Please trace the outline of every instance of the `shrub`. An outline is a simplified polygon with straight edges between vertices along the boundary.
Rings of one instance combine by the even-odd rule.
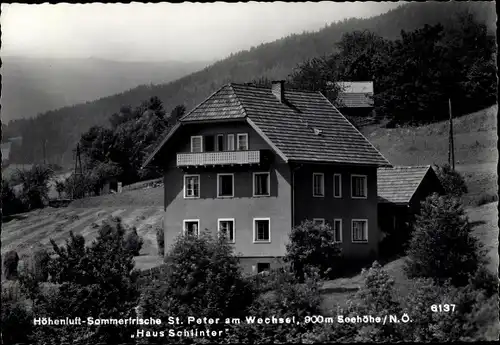
[[[21,201],[26,205],[29,210],[44,207],[48,199],[49,188],[48,184],[54,172],[48,167],[41,165],[34,165],[31,170],[23,171],[19,170],[16,177],[22,185]]]
[[[477,271],[481,263],[479,252],[481,247],[476,237],[471,234],[472,228],[458,199],[447,196],[439,196],[435,194],[422,201],[420,215],[416,216],[415,230],[412,235],[407,253],[409,257],[404,268],[409,277],[433,278],[440,282],[451,279],[453,284],[458,286],[467,284],[469,275]]]
[[[303,279],[305,270],[309,267],[317,268],[321,277],[328,277],[332,278],[336,276],[339,270],[337,265],[340,261],[341,255],[341,250],[339,245],[335,241],[333,229],[328,225],[320,225],[308,220],[293,228],[289,236],[290,241],[286,246],[287,251],[284,260],[291,264],[292,269],[299,279]]]
[[[272,290],[257,297],[248,310],[248,315],[256,317],[265,318],[273,316],[285,318],[293,318],[297,321],[302,321],[307,316],[320,315],[321,296],[319,290],[319,275],[316,269],[308,269],[305,273],[304,282],[300,283],[293,272],[285,270],[276,270],[269,282]],[[313,329],[314,325],[310,323],[290,324],[247,324],[243,321],[240,325],[229,326],[228,335],[224,341],[230,343],[279,343],[300,342],[303,334]]]
[[[15,193],[9,182],[2,179],[1,192],[2,212],[2,216],[8,216],[14,214],[21,213],[25,211],[25,207],[21,200]]]
[[[158,255],[163,257],[165,252],[164,241],[164,230],[162,226],[156,228],[156,236],[158,248]]]
[[[97,317],[105,315],[106,318],[123,318],[136,317],[133,309],[137,304],[137,300],[139,295],[137,283],[137,273],[134,269],[133,254],[123,246],[125,230],[119,219],[109,219],[104,221],[98,232],[98,236],[90,246],[86,248],[84,239],[81,235],[76,236],[70,233],[70,237],[65,246],[60,247],[52,241],[55,257],[51,259],[49,266],[50,272],[50,282],[58,284],[58,289],[48,296],[41,296],[35,310],[37,315],[52,317],[68,316],[70,318],[85,315]],[[60,343],[62,338],[67,342],[75,342],[85,336],[88,344],[105,343],[125,343],[130,340],[129,328],[117,327],[113,325],[102,325],[98,327],[86,325],[75,327],[40,327],[36,329],[38,338],[44,340],[39,343]]]
[[[5,254],[3,258],[3,274],[6,280],[13,280],[17,278],[18,274],[18,269],[19,257],[17,253],[17,252],[12,250],[6,253]]]
[[[127,233],[124,240],[124,245],[127,250],[131,251],[131,252],[134,256],[138,256],[143,245],[143,239],[138,235],[137,230],[135,227],[131,229],[127,232]]]
[[[1,303],[1,321],[0,326],[2,343],[7,344],[25,344],[32,343],[29,336],[33,326],[33,317],[22,303],[22,302],[15,301],[6,298],[2,294]]]
[[[213,239],[205,231],[199,236],[179,236],[165,258],[166,266],[163,279],[154,282],[146,290],[142,304],[144,311],[144,317],[166,318],[172,314],[184,319],[188,316],[200,316],[224,318],[229,317],[243,317],[246,313],[247,308],[253,300],[253,292],[250,284],[243,279],[238,259],[232,252],[232,248],[223,238]],[[210,326],[211,329],[223,329],[224,324]],[[176,330],[183,328],[183,325],[173,325]],[[175,341],[185,341],[182,339],[175,339]]]
[[[50,257],[47,250],[40,246],[35,247],[37,248],[32,248],[28,257],[25,263],[25,270],[33,274],[34,278],[35,279],[40,282],[44,282],[47,281],[49,272],[48,270],[48,266],[50,259]]]
[[[441,183],[446,194],[454,196],[459,197],[468,192],[467,186],[463,177],[460,173],[452,169],[449,164],[442,165],[444,166],[435,165],[435,170],[438,177]]]

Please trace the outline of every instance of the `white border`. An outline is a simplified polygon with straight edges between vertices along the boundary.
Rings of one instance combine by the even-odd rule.
[[[235,229],[236,231],[235,223],[235,219],[233,218],[219,218],[217,221],[217,232],[219,237],[220,235],[220,223],[223,221],[231,221],[233,224],[233,239],[232,241],[228,239],[227,240],[228,243],[235,243]]]
[[[235,180],[234,173],[218,173],[217,176],[217,198],[233,198],[234,196],[234,191],[235,193],[234,186]],[[222,176],[232,176],[232,195],[225,195],[223,196],[219,195],[220,191],[220,177]]]
[[[253,243],[271,243],[271,223],[270,218],[253,218]],[[256,240],[256,221],[260,221],[258,220],[263,220],[268,221],[269,225],[269,240]]]
[[[253,184],[253,197],[266,197],[270,196],[270,172],[253,172],[252,176]],[[263,174],[267,174],[268,177],[267,184],[268,193],[264,195],[257,195],[255,194],[256,188],[256,175],[265,175]]]
[[[368,195],[367,176],[368,175],[351,174],[351,189],[351,198],[354,199],[367,199]],[[357,197],[353,196],[353,181],[353,177],[363,177],[364,179],[364,187],[366,194],[365,196],[361,197]]]
[[[185,174],[183,178],[183,189],[184,199],[199,199],[201,194],[201,178],[199,174]],[[199,190],[198,188],[199,195],[197,196],[187,196],[186,193],[186,178],[188,177],[196,177],[198,178]]]
[[[335,173],[333,176],[333,194],[334,198],[342,198],[342,174],[339,173]],[[335,179],[338,175],[339,179],[339,194],[337,197],[336,193],[335,184]]]
[[[352,219],[351,222],[351,239],[352,243],[368,243],[368,220],[366,219]],[[367,237],[366,241],[356,241],[354,240],[353,223],[356,221],[364,221],[366,224],[366,239]]]
[[[340,243],[344,242],[343,241],[343,223],[342,218],[335,218],[333,221],[332,231],[333,229],[335,234],[335,222],[338,221],[340,222],[340,240],[335,242]]]
[[[196,138],[200,138],[201,140],[201,150],[200,152],[196,152],[196,153],[200,153],[204,152],[203,147],[203,136],[199,135],[197,136],[191,136],[190,143],[190,152],[193,153],[194,153],[193,148],[193,139]]]
[[[312,193],[313,197],[318,197],[322,198],[325,197],[325,184],[324,173],[313,173],[312,176]],[[322,187],[323,195],[315,195],[314,192],[314,179],[316,175],[321,175],[322,177]]]
[[[182,230],[182,234],[185,235],[186,229],[186,222],[197,222],[198,226],[198,232],[197,237],[201,236],[200,235],[200,220],[198,219],[184,219],[183,222]]]
[[[240,151],[247,151],[249,150],[249,146],[248,133],[238,133],[236,137],[236,141],[235,150]],[[243,136],[246,138],[246,142],[247,146],[246,150],[240,150],[238,147],[239,139],[242,135]]]

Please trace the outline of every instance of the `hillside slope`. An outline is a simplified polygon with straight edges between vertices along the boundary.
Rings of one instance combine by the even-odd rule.
[[[120,94],[90,102],[49,112],[34,122],[25,121],[10,125],[9,131],[16,135],[30,136],[30,128],[43,128],[55,123],[58,127],[52,130],[57,132],[47,139],[57,138],[58,144],[48,153],[58,161],[62,158],[66,163],[72,160],[71,150],[81,133],[93,125],[106,125],[108,117],[125,105],[136,105],[152,96],[157,96],[163,101],[167,112],[182,103],[189,109],[196,105],[222,85],[229,82],[245,82],[264,76],[273,79],[281,79],[286,77],[298,63],[310,58],[332,53],[335,47],[334,43],[339,41],[342,35],[347,32],[366,29],[387,38],[393,39],[399,36],[401,30],[413,30],[427,24],[441,23],[446,24],[454,20],[454,13],[465,10],[474,13],[479,21],[485,23],[493,30],[495,23],[493,3],[489,2],[429,2],[425,3],[410,3],[373,18],[363,19],[355,18],[332,24],[317,32],[294,35],[235,54],[200,71],[184,77],[171,83],[151,86],[142,86]],[[34,159],[42,159],[39,150],[34,155]]]
[[[156,62],[122,62],[91,58],[84,59],[31,58],[16,56],[2,57],[2,121],[6,122],[17,119],[33,117],[40,113],[59,108],[93,100],[128,90],[143,84],[170,82],[207,66],[209,62],[183,62],[167,61],[162,63]]]

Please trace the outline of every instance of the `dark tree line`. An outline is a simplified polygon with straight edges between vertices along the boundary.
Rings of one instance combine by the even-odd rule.
[[[327,82],[344,80],[353,81],[374,81],[374,98],[377,115],[391,119],[392,124],[410,124],[415,125],[442,120],[448,117],[448,98],[452,103],[454,116],[466,114],[496,104],[497,82],[495,59],[496,50],[494,36],[489,34],[485,25],[478,23],[471,14],[462,14],[456,24],[445,28],[442,24],[426,25],[422,28],[409,32],[402,31],[399,39],[392,41],[383,38],[369,31],[356,31],[345,34],[337,45],[339,51],[329,56],[310,59],[300,65],[291,75],[291,82],[307,88],[329,92]],[[334,100],[337,90],[328,96]]]

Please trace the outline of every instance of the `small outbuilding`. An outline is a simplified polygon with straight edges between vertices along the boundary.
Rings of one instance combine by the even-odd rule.
[[[384,237],[383,242],[388,245],[387,251],[390,248],[395,250],[398,244],[404,243],[409,237],[414,219],[414,215],[419,213],[420,207],[420,203],[426,199],[426,197],[434,193],[442,194],[444,190],[436,174],[430,165],[424,166],[397,166],[390,168],[379,168],[377,173],[378,203],[378,217],[379,227]]]

